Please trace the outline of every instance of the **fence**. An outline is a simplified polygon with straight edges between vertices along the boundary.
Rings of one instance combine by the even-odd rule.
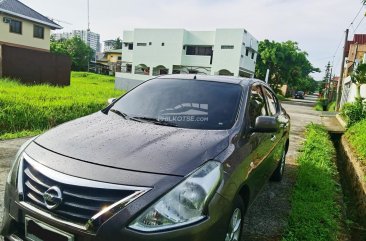
[[[70,85],[71,59],[67,56],[54,54],[47,52],[23,48],[4,45],[0,45],[0,77],[6,77],[19,80],[23,83],[28,84],[40,84],[45,83],[53,85],[63,86]]]

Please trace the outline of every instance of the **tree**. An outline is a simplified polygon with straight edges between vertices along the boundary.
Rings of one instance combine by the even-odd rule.
[[[256,70],[256,77],[264,80],[268,68],[270,71],[269,83],[274,90],[279,89],[282,85],[286,84],[293,89],[299,86],[299,81],[309,81],[309,73],[320,72],[319,68],[314,68],[307,58],[308,54],[298,47],[298,43],[291,41],[281,43],[273,41],[265,40],[260,42],[258,50],[259,54],[258,55]]]
[[[93,56],[95,52],[78,37],[74,37],[70,39],[53,40],[51,38],[50,48],[51,52],[70,56],[72,63],[71,69],[75,71],[87,71],[88,69],[88,65],[90,60]]]
[[[122,49],[122,40],[118,37],[115,41],[115,43],[113,45],[113,49]]]
[[[366,84],[366,64],[360,64],[356,69],[351,75],[351,79],[352,81],[356,86],[356,101],[362,102],[361,93],[361,86],[362,84]]]

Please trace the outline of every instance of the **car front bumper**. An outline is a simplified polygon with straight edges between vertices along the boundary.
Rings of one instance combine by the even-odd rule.
[[[224,241],[232,208],[231,203],[218,194],[215,194],[208,207],[208,217],[200,222],[176,229],[172,230],[147,233],[138,232],[127,227],[131,220],[124,220],[125,214],[123,209],[101,225],[95,232],[91,232],[77,228],[64,222],[59,222],[48,218],[35,208],[29,208],[29,205],[25,205],[21,202],[17,201],[17,195],[16,190],[8,185],[6,189],[5,198],[5,206],[2,227],[2,234],[6,240],[19,241],[25,240],[25,216],[31,217],[64,232],[74,235],[74,241],[118,241],[122,240],[127,241],[166,241],[170,240],[179,241],[202,241],[206,240],[215,241]]]

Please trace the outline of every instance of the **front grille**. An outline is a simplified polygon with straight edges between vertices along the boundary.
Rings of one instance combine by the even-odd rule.
[[[56,180],[51,176],[43,174],[41,170],[38,169],[25,159],[24,158],[23,167],[23,187],[24,201],[41,209],[61,219],[75,223],[85,225],[92,217],[103,209],[135,193],[136,189],[133,188],[129,189],[125,187],[121,189],[111,189],[97,188],[92,186],[84,186],[78,185],[78,182],[67,184]],[[50,211],[46,206],[43,195],[49,188],[57,186],[61,190],[63,199],[61,204],[56,208]],[[75,178],[83,181],[84,185],[87,180]],[[92,183],[95,181],[89,181]]]

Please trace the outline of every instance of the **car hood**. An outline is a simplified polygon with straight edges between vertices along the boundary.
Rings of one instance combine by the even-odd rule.
[[[199,130],[178,128],[156,125],[149,123],[142,123],[130,120],[126,120],[119,116],[113,113],[106,114],[100,112],[66,123],[48,131],[34,140],[37,144],[53,152],[82,161],[105,166],[122,169],[143,172],[182,176],[187,175],[206,161],[214,158],[224,150],[228,145],[229,135],[227,130]]]

